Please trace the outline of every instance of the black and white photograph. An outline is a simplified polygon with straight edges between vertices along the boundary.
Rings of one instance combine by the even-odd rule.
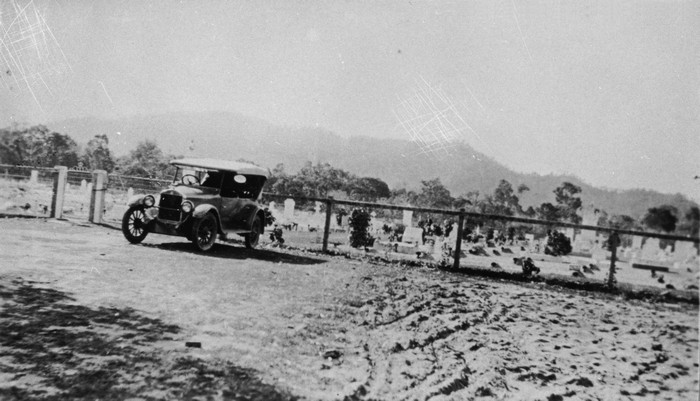
[[[336,400],[340,401],[583,400],[700,400],[699,305],[700,257],[700,2],[692,0],[387,0],[0,0],[0,400]]]

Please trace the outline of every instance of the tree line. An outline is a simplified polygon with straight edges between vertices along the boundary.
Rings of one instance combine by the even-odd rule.
[[[580,198],[581,188],[569,182],[564,182],[554,190],[554,202],[545,202],[538,206],[523,208],[519,196],[530,189],[524,183],[515,187],[507,180],[501,180],[493,192],[486,195],[473,190],[454,197],[438,178],[421,181],[418,190],[402,188],[391,189],[385,181],[375,177],[361,177],[325,163],[314,164],[307,162],[297,173],[287,172],[281,163],[272,170],[272,176],[265,186],[267,191],[294,196],[326,197],[330,195],[356,200],[443,209],[457,209],[464,208],[468,211],[489,214],[526,217],[557,222],[581,223],[582,202]],[[161,179],[171,178],[173,171],[168,162],[179,156],[164,153],[154,141],[148,140],[141,141],[125,156],[115,157],[110,150],[107,135],[95,135],[84,147],[80,146],[68,135],[55,132],[42,125],[23,127],[16,125],[0,130],[0,163],[5,164],[38,167],[50,167],[61,165],[76,169],[94,170],[99,169],[124,175]],[[685,235],[697,236],[700,223],[700,211],[696,204],[687,210],[681,210],[671,205],[660,205],[649,208],[639,220],[625,214],[611,215],[602,210],[597,210],[599,226],[631,230],[642,229]],[[481,221],[469,218],[466,229],[471,230],[477,226],[507,232],[509,236],[533,231],[535,228],[513,223]]]
[[[66,166],[76,170],[104,170],[110,173],[150,178],[163,179],[172,175],[172,170],[168,164],[176,155],[165,154],[159,147],[155,141],[147,140],[140,142],[128,155],[120,157],[114,157],[109,147],[109,140],[107,135],[97,135],[90,139],[84,147],[80,146],[68,135],[55,132],[42,125],[27,127],[13,126],[0,130],[0,164],[6,164],[18,166],[45,167],[52,167],[58,165]]]

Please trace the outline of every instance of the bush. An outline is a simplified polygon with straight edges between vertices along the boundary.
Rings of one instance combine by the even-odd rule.
[[[572,250],[571,242],[569,238],[565,235],[555,230],[554,230],[549,233],[548,238],[547,245],[545,249],[545,253],[554,256],[559,256],[568,255]]]
[[[350,241],[351,246],[356,248],[374,245],[373,244],[374,239],[369,232],[369,225],[371,218],[370,213],[363,209],[354,209],[351,214],[348,222],[351,228]]]
[[[271,226],[276,220],[276,219],[272,214],[269,208],[265,208],[263,212],[264,212],[265,224],[267,226]]]

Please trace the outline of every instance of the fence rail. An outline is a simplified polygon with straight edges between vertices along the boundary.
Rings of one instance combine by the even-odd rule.
[[[542,220],[512,216],[485,214],[461,210],[428,208],[377,203],[347,200],[338,200],[331,198],[324,198],[286,195],[264,192],[263,196],[274,198],[292,199],[303,201],[314,201],[328,204],[352,206],[379,209],[402,211],[410,211],[422,213],[440,214],[458,217],[460,216],[489,220],[501,221],[546,226],[569,228],[609,233],[610,234],[615,233],[619,235],[630,235],[680,241],[687,241],[695,243],[700,243],[700,238],[642,231],[628,230],[563,222]]]

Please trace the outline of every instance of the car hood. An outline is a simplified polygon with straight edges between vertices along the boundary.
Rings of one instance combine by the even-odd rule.
[[[162,194],[180,195],[184,198],[196,198],[204,196],[208,196],[217,195],[219,191],[217,188],[199,187],[195,187],[189,186],[182,185],[178,186],[172,187],[160,193]]]

